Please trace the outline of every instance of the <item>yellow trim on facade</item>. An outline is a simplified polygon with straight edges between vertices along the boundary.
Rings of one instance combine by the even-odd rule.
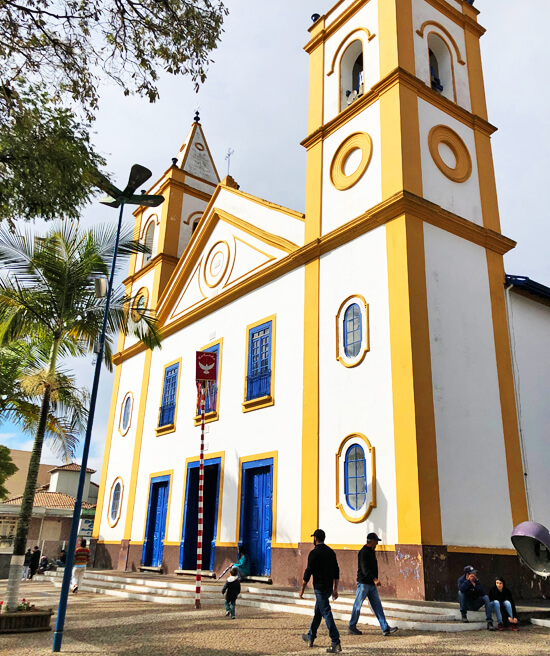
[[[157,422],[157,426],[155,429],[155,434],[159,436],[175,432],[176,429],[177,413],[179,398],[180,383],[182,375],[182,359],[181,357],[164,365],[162,377],[162,381],[160,401]],[[172,424],[168,424],[163,426],[159,426],[160,416],[164,392],[165,373],[167,368],[176,364],[179,364],[178,371],[177,387],[175,399],[174,420]]]
[[[341,304],[336,315],[335,320],[336,324],[335,328],[336,342],[336,360],[340,362],[345,368],[352,368],[357,366],[362,363],[367,353],[370,349],[370,342],[369,307],[364,297],[360,294],[352,294],[345,299]],[[342,318],[342,312],[344,308],[352,299],[356,299],[362,303],[364,310],[364,323],[362,319],[361,329],[365,337],[363,346],[360,353],[354,358],[346,358],[341,355],[340,343],[344,352],[343,341],[343,336],[340,341],[340,330]]]
[[[354,186],[362,177],[366,171],[371,161],[373,152],[372,139],[368,133],[362,132],[356,132],[345,139],[336,150],[330,165],[330,177],[332,185],[338,190],[347,190]],[[358,149],[361,153],[361,160],[358,167],[350,175],[346,174],[345,170],[346,164],[351,154]]]
[[[501,231],[496,183],[491,145],[489,136],[478,132],[474,132],[480,193],[483,221],[484,227],[498,233]]]
[[[107,520],[110,527],[113,528],[117,525],[120,519],[122,512],[122,503],[123,499],[124,487],[123,479],[119,476],[113,481],[110,492],[108,508],[107,516]],[[117,516],[115,521],[111,524],[111,519],[112,497],[115,486],[119,481],[121,485],[121,492],[119,502],[119,507]]]
[[[210,423],[219,419],[220,405],[221,383],[222,355],[223,357],[223,337],[213,341],[198,350],[203,351],[219,344],[219,352],[217,362],[217,382],[216,380],[217,387],[216,406],[215,410],[205,414],[205,423]],[[201,425],[201,417],[200,412],[193,419],[195,427]]]
[[[335,455],[336,467],[336,474],[335,478],[336,486],[336,508],[339,509],[344,518],[351,523],[363,523],[376,506],[376,471],[375,448],[370,442],[366,436],[360,433],[353,433],[345,438],[341,443]],[[343,504],[340,499],[340,462],[344,448],[348,443],[353,442],[354,438],[358,438],[364,442],[371,457],[371,500],[361,515],[355,517],[348,514]],[[359,442],[355,442],[361,446]]]
[[[506,555],[517,556],[517,553],[515,549],[497,548],[487,548],[477,547],[461,546],[457,546],[447,545],[447,552],[458,553],[485,554],[498,555]]]
[[[305,265],[304,347],[303,366],[303,388],[301,476],[302,481],[301,504],[301,542],[307,542],[313,532],[318,526],[319,510],[318,506],[319,466],[319,313],[320,309],[319,292],[320,260],[317,258]]]
[[[462,183],[467,181],[470,177],[472,173],[472,160],[466,144],[457,133],[446,125],[437,125],[431,128],[428,137],[428,143],[431,156],[438,169],[450,180],[457,183]],[[441,156],[439,149],[440,144],[446,145],[452,152],[455,158],[455,167],[448,166]]]
[[[221,535],[222,521],[222,512],[223,490],[225,466],[225,451],[219,451],[221,452],[207,453],[204,454],[205,467],[208,460],[221,458],[219,477],[218,506],[218,515],[216,523],[217,527],[216,532],[217,539]],[[182,494],[182,507],[179,536],[183,536],[186,495],[187,478],[188,470],[188,465],[193,462],[197,462],[201,459],[199,455],[186,458],[185,463]],[[216,539],[216,546],[234,546],[223,544]]]
[[[238,488],[237,495],[236,534],[235,547],[238,543],[240,533],[242,481],[243,465],[245,463],[263,460],[273,458],[273,463],[272,514],[272,547],[274,542],[276,543],[277,529],[277,497],[278,465],[278,451],[273,451],[245,456],[239,458]],[[233,546],[231,543],[227,544],[222,546]]]
[[[382,79],[399,67],[415,76],[414,36],[412,6],[412,0],[386,0],[378,3],[379,38],[380,48],[379,52],[380,66],[380,75]]]
[[[93,528],[92,538],[97,539],[99,538],[105,493],[107,475],[113,434],[114,424],[116,414],[121,374],[122,370],[122,365],[116,366],[115,373],[108,424],[107,428],[101,476]]]
[[[420,37],[424,38],[424,32],[427,26],[434,26],[441,30],[445,36],[451,43],[455,51],[456,55],[457,62],[461,65],[465,65],[466,63],[462,57],[459,47],[451,33],[439,22],[432,20],[428,20],[423,23],[420,29],[419,28],[416,32]],[[447,39],[443,39],[437,32],[433,31],[428,34],[427,37],[432,33],[438,34],[445,43]]]
[[[125,436],[130,429],[132,421],[133,411],[134,399],[132,391],[128,391],[123,398],[120,408],[119,423],[118,430],[121,436]],[[130,417],[128,425],[125,431],[124,429],[123,431],[122,424],[124,408],[126,401],[127,397],[131,397],[131,404]]]
[[[426,283],[423,221],[405,215],[386,224],[386,234],[390,323],[390,334],[397,505],[398,536],[400,544],[442,544],[442,535],[435,422],[431,365]]]
[[[275,366],[276,360],[275,356],[276,348],[276,313],[246,326],[245,354],[244,394],[243,398],[242,411],[244,413],[258,409],[274,405],[275,401]],[[248,376],[250,333],[253,329],[267,322],[271,322],[270,368],[271,369],[270,386],[270,394],[265,396],[252,399],[247,399],[247,378]]]
[[[494,336],[496,360],[507,470],[511,512],[514,527],[529,519],[518,421],[516,403],[512,361],[506,310],[505,292],[504,288],[505,280],[505,273],[502,255],[486,251]]]
[[[359,27],[354,29],[346,35],[337,48],[332,60],[331,65],[329,70],[326,74],[327,77],[332,75],[334,72],[336,64],[336,61],[341,50],[344,45],[352,35],[358,32],[364,32],[367,36],[367,41],[370,41],[375,38],[376,34],[371,33],[366,27]],[[354,40],[361,40],[363,44],[362,52],[364,56],[364,43],[361,39],[354,39]],[[353,41],[352,41],[349,42],[350,46]]]
[[[169,476],[169,493],[166,513],[165,534],[165,538],[168,534],[172,491],[174,475],[174,469],[151,473],[149,475],[147,496],[145,508],[149,509],[149,504],[151,489],[151,482],[153,478],[164,476]],[[148,513],[146,510],[144,521],[143,537],[142,544],[145,542],[147,530],[147,525]],[[164,539],[163,541],[163,547],[165,544]]]
[[[137,481],[139,470],[145,413],[149,386],[152,353],[151,349],[147,349],[145,355],[137,421],[134,449],[129,487],[128,488],[128,502],[126,512],[126,518],[123,539],[130,540],[131,538]]]

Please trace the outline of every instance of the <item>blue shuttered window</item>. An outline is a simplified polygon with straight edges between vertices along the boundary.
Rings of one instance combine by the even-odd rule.
[[[271,394],[271,348],[272,322],[270,321],[249,330],[249,341],[247,387],[247,400],[268,396]]]
[[[162,400],[159,417],[159,427],[169,425],[174,423],[178,377],[179,369],[179,362],[166,368],[165,373]]]
[[[359,305],[355,303],[348,307],[345,313],[343,322],[344,344],[344,351],[347,357],[355,357],[360,351],[362,339],[361,312]]]
[[[364,449],[360,446],[356,444],[349,448],[346,453],[344,466],[345,486],[345,495],[348,506],[354,510],[358,510],[362,508],[366,501],[367,484],[366,473],[366,463]]]

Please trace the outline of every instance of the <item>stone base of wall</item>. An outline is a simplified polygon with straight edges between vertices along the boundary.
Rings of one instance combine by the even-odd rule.
[[[505,578],[516,599],[537,599],[550,597],[550,582],[537,576],[514,555],[449,552],[445,546],[396,545],[395,551],[377,551],[381,587],[380,592],[383,597],[418,600],[457,601],[457,581],[466,565],[472,565],[479,570],[479,578],[487,589],[491,587],[496,576]],[[273,548],[271,552],[272,565],[270,577],[275,585],[300,587],[308,556],[313,547],[313,543],[300,543],[297,548]],[[102,569],[117,569],[121,571],[138,571],[141,563],[142,544],[124,542],[120,544],[96,544],[94,567]],[[340,571],[340,590],[350,592],[356,589],[357,561],[358,550],[336,550]],[[229,565],[237,559],[237,547],[215,547],[215,572],[219,575]],[[179,545],[165,545],[163,556],[163,574],[173,574],[179,567]]]

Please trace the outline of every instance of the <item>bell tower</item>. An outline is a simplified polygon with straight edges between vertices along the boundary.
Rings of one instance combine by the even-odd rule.
[[[202,216],[205,209],[220,180],[201,125],[198,112],[196,112],[194,121],[177,156],[172,159],[172,164],[152,187],[149,193],[162,194],[166,199],[159,208],[140,207],[134,212],[135,222],[134,236],[150,248],[151,253],[133,255],[130,260],[129,275],[124,282],[127,295],[132,296],[134,309],[144,307],[154,310],[163,291]],[[124,343],[127,348],[135,338],[126,337]],[[131,317],[138,319],[139,315],[135,311]],[[118,351],[123,347],[119,344]]]
[[[306,264],[303,449],[302,541],[328,518],[321,502],[314,506],[313,498],[322,498],[323,449],[331,449],[320,394],[331,395],[330,384],[353,388],[348,401],[365,407],[356,428],[380,445],[382,434],[393,436],[393,452],[376,471],[380,484],[395,489],[395,505],[389,503],[386,519],[371,511],[371,529],[384,532],[386,542],[413,546],[414,558],[429,559],[428,548],[462,547],[463,512],[456,499],[469,506],[476,529],[469,545],[504,547],[513,527],[527,516],[505,308],[503,255],[516,244],[501,234],[490,138],[496,129],[488,121],[480,51],[481,26],[472,0],[342,0],[321,16],[315,14],[306,50],[310,59],[308,135],[302,143],[307,150],[306,243],[316,242],[318,255]],[[370,303],[371,331],[383,337],[383,316],[389,316],[389,371],[374,367],[376,343],[356,370],[323,364],[323,327],[336,313],[323,301],[348,285]],[[510,501],[497,518],[489,520],[473,494],[466,501],[457,467],[465,452],[476,453],[477,466],[503,469],[497,492],[487,489],[490,508],[499,503],[498,495]],[[390,379],[392,415],[380,419],[378,440],[371,418],[381,411],[364,396],[373,375]],[[377,260],[377,276],[365,277],[362,268],[364,259]],[[431,596],[426,576],[419,578],[418,596]],[[385,302],[373,302],[382,280],[386,291]],[[338,268],[332,266],[343,248],[349,249]],[[315,471],[309,465],[313,459],[321,463]],[[313,378],[319,386],[305,384]]]

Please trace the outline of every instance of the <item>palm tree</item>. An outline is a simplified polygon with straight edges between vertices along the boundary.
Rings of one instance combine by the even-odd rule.
[[[0,277],[0,346],[29,337],[42,343],[48,350],[45,368],[25,382],[27,392],[34,396],[39,393],[41,397],[41,406],[14,545],[10,567],[6,605],[8,609],[16,607],[40,458],[51,404],[57,403],[62,414],[68,412],[68,420],[74,429],[80,428],[82,418],[69,403],[69,392],[75,391],[70,377],[58,367],[65,355],[83,356],[92,352],[100,335],[106,298],[96,298],[94,287],[95,278],[106,276],[115,241],[115,229],[98,227],[84,232],[76,221],[55,226],[42,238],[29,233],[15,234],[0,228],[0,265],[9,272]],[[139,311],[140,321],[134,322],[128,309],[132,299],[117,291],[111,300],[104,351],[104,363],[112,370],[113,339],[120,332],[134,334],[150,348],[161,345],[155,317],[148,312]],[[124,256],[147,249],[132,239],[130,231],[125,231],[120,240],[118,254]]]
[[[48,350],[43,343],[28,339],[20,339],[0,347],[0,426],[8,421],[19,426],[24,433],[35,433],[38,424],[40,413],[41,379],[47,358]],[[89,395],[86,389],[78,389],[73,376],[58,370],[58,379],[55,385],[57,392],[52,398],[51,409],[47,419],[45,438],[51,441],[53,449],[68,463],[73,457],[79,440],[74,428],[80,430],[85,423]],[[69,415],[59,415],[57,401],[61,395],[63,406],[71,408]]]

